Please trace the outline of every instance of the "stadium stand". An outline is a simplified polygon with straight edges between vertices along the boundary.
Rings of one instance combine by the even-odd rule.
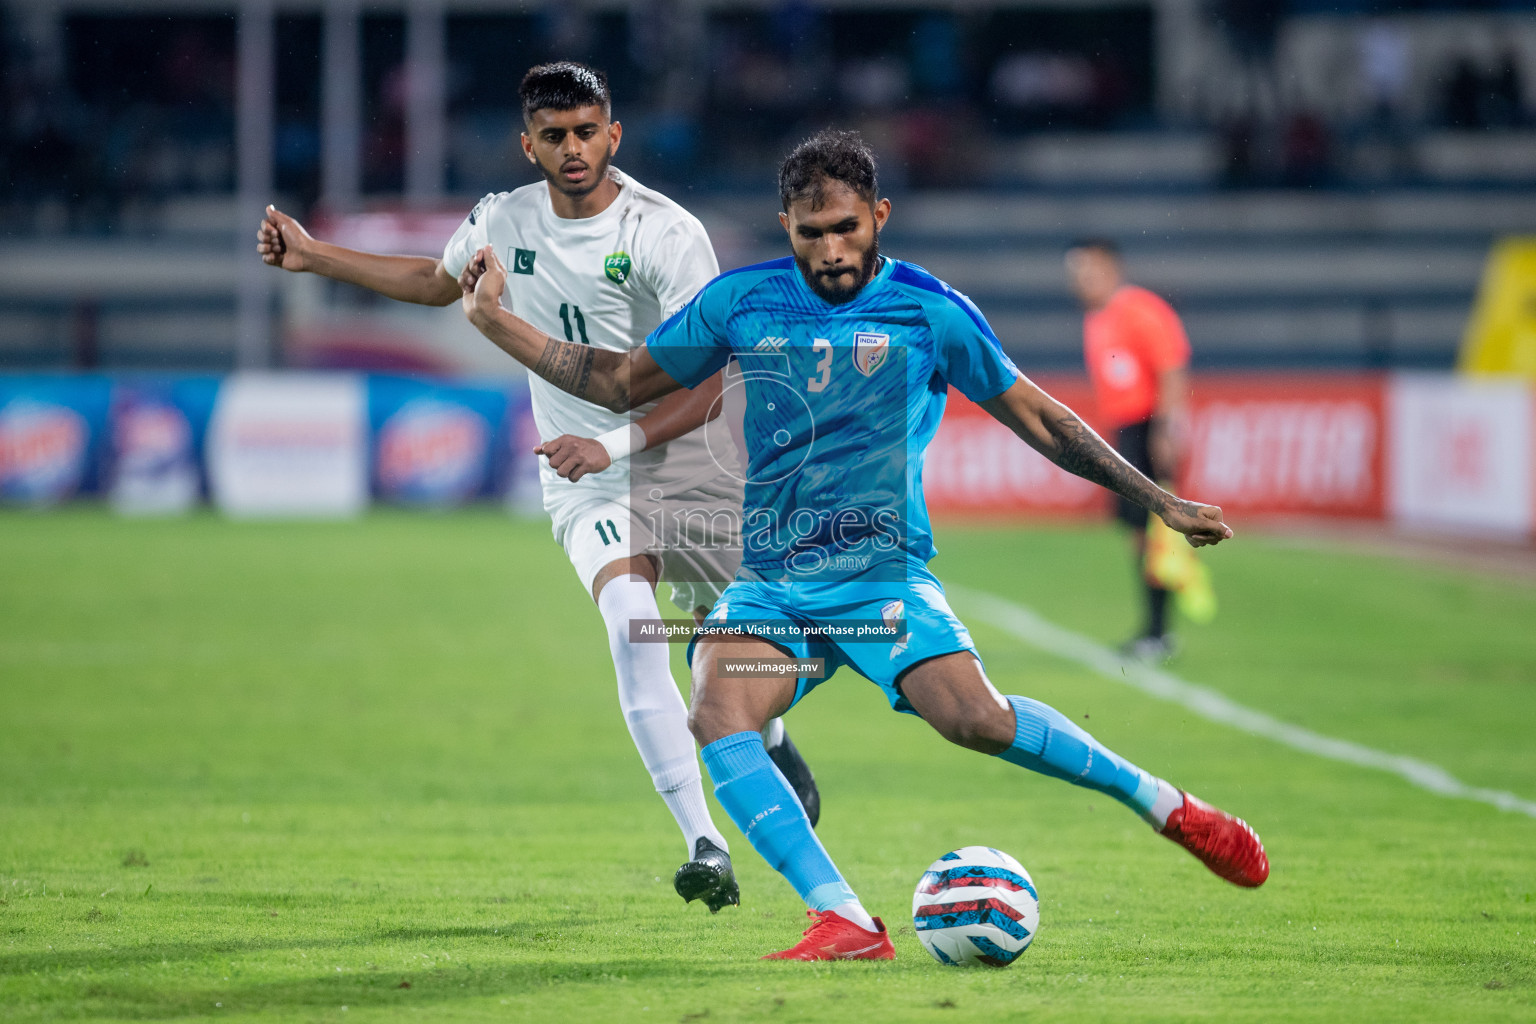
[[[1536,231],[1535,20],[1518,5],[1426,0],[1405,4],[1165,0],[1097,7],[977,0],[939,8],[710,0],[687,15],[670,5],[524,8],[420,2],[402,10],[329,0],[290,4],[189,0],[167,13],[133,0],[0,4],[4,117],[0,126],[0,368],[226,368],[284,362],[283,323],[299,308],[364,301],[341,290],[307,293],[260,273],[245,244],[262,202],[273,196],[302,216],[376,206],[463,211],[481,194],[530,180],[511,143],[517,125],[504,70],[555,55],[578,55],[609,67],[628,136],[619,164],[648,182],[681,194],[707,220],[725,266],[781,253],[767,185],[775,158],[801,133],[831,121],[856,126],[877,144],[898,209],[885,245],[969,291],[1029,366],[1076,366],[1078,315],[1061,280],[1060,251],[1075,235],[1110,235],[1123,241],[1134,276],[1169,296],[1187,320],[1201,367],[1450,368],[1488,248],[1501,235]],[[270,30],[272,61],[251,79],[237,74],[245,28]],[[251,348],[249,319],[275,312],[277,327]],[[254,151],[239,111],[271,120]],[[242,152],[268,153],[272,174],[252,174]]]
[[[973,296],[1023,362],[1039,368],[1069,368],[1080,361],[1080,315],[1065,287],[1060,257],[1067,243],[1080,234],[1108,234],[1123,240],[1133,276],[1169,296],[1186,319],[1202,367],[1450,368],[1488,249],[1502,233],[1536,231],[1536,198],[1478,188],[1326,193],[1128,191],[1109,195],[1060,190],[918,193],[902,195],[884,247],[931,270]],[[196,228],[162,230],[157,237],[38,238],[0,243],[0,362],[11,367],[103,366],[228,368],[233,360],[236,228],[211,232],[209,223],[234,221],[231,204],[194,201],[190,212],[169,204],[168,222],[185,216]],[[707,198],[696,204],[727,266],[783,255],[770,194]]]

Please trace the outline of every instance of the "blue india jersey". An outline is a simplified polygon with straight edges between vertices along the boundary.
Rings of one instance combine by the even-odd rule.
[[[736,359],[741,375],[727,374],[727,387],[745,387],[744,438],[747,462],[742,528],[744,577],[772,581],[842,581],[904,579],[935,552],[922,487],[923,456],[939,425],[950,384],[977,403],[1000,395],[1020,376],[977,308],[967,298],[915,265],[888,258],[854,300],[834,306],[810,290],[791,256],[722,274],[647,338],[647,348],[662,370],[687,387],[696,386]]]

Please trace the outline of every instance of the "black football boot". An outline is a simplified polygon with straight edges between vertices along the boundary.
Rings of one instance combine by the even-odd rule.
[[[728,905],[740,905],[739,887],[735,879],[729,854],[703,836],[696,841],[693,859],[683,864],[674,875],[674,889],[688,902],[701,898],[713,914]]]

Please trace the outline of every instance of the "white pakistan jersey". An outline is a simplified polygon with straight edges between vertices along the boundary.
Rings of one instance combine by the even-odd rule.
[[[566,220],[555,215],[545,182],[483,197],[446,245],[442,262],[447,273],[458,276],[478,249],[490,243],[508,271],[503,302],[513,313],[552,337],[612,351],[634,350],[665,319],[687,304],[701,287],[718,274],[718,264],[706,233],[698,220],[679,205],[613,168],[608,173],[622,189],[613,203],[594,217]],[[706,483],[723,474],[699,430],[631,457],[628,467],[639,479],[670,494]],[[530,374],[532,411],[542,441],[564,434],[594,437],[631,422],[631,415],[615,413],[575,397]],[[560,477],[541,459],[541,475],[546,507],[580,493],[626,494],[631,482],[623,464],[573,483]],[[654,403],[637,408],[636,417],[654,409]]]

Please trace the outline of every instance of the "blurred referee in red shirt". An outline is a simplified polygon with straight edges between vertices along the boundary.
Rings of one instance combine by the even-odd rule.
[[[1065,256],[1071,286],[1085,308],[1084,331],[1085,360],[1102,425],[1113,429],[1112,444],[1130,463],[1153,480],[1171,483],[1183,459],[1187,434],[1188,365],[1191,351],[1182,323],[1168,303],[1150,291],[1125,282],[1118,246],[1107,239],[1087,239],[1074,244]],[[1122,650],[1145,661],[1162,661],[1174,653],[1168,630],[1169,591],[1148,581],[1145,566],[1148,512],[1132,503],[1117,498],[1116,517],[1130,529],[1146,600],[1146,620],[1143,632],[1128,642]]]

